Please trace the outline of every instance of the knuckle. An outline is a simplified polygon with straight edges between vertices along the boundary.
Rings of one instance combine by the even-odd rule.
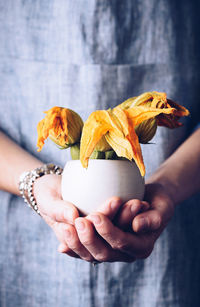
[[[112,247],[113,249],[118,250],[125,251],[129,250],[130,246],[129,245],[126,241],[120,241],[122,240],[114,242],[113,241]]]
[[[104,262],[109,261],[109,253],[105,251],[103,253],[99,253],[95,255],[95,259],[100,262]]]
[[[100,232],[101,236],[106,237],[106,238],[110,236],[110,232],[106,229],[103,228],[105,227],[101,227],[101,230],[99,227],[98,231]]]
[[[74,240],[70,240],[69,239],[68,244],[70,248],[71,249],[75,251],[79,251],[78,250],[80,246],[80,243],[76,240],[72,241]]]
[[[72,231],[70,237],[67,237],[66,239],[67,243],[72,250],[78,250],[80,247],[80,242],[77,236],[75,235],[74,234]]]
[[[80,239],[83,245],[88,246],[90,246],[94,244],[94,237],[90,235],[91,236],[87,236],[81,239]]]
[[[128,251],[130,248],[129,244],[127,242],[123,242],[119,245],[119,249],[122,251]]]

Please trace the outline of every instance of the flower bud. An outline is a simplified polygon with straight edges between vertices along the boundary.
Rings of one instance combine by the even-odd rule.
[[[80,142],[80,139],[83,126],[83,122],[79,115],[75,112],[69,109],[65,108],[58,107],[54,107],[49,110],[45,112],[46,114],[45,118],[39,122],[37,127],[38,135],[38,140],[37,144],[38,148],[38,151],[41,151],[45,141],[48,137],[62,149],[70,147],[76,143]]]
[[[157,123],[155,118],[151,118],[151,119],[146,120],[141,123],[135,127],[135,130],[137,135],[139,139],[139,142],[145,144],[149,142],[154,136],[156,132],[157,128]]]
[[[166,93],[158,92],[154,91],[152,92],[146,92],[138,96],[130,98],[125,101],[119,105],[121,108],[125,110],[136,106],[141,106],[158,108],[165,107],[165,106],[167,102],[167,98]]]

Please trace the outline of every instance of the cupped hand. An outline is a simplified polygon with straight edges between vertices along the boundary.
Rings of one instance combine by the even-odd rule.
[[[42,217],[48,225],[52,228],[56,235],[56,236],[60,243],[59,251],[62,251],[64,248],[64,252],[71,256],[80,258],[80,257],[86,260],[94,260],[93,258],[87,250],[81,243],[78,237],[76,229],[74,226],[75,219],[79,217],[79,213],[76,207],[72,203],[62,200],[61,193],[61,176],[52,174],[43,176],[36,180],[33,187],[33,191],[40,213]],[[109,200],[104,204],[99,208],[111,219],[114,217],[122,202],[118,199],[114,199],[114,207],[110,206],[112,200]],[[69,234],[71,239],[69,241]]]
[[[67,233],[68,231],[67,245],[72,251],[82,259],[87,261],[112,262],[117,261],[132,262],[137,258],[147,257],[148,242],[138,240],[137,236],[132,233],[123,231],[112,222],[116,216],[123,202],[118,198],[114,197],[107,200],[98,210],[98,211],[91,214],[86,217],[80,217],[75,220],[75,228],[71,225],[66,225]],[[130,221],[143,209],[144,210],[149,207],[147,203],[140,202],[136,200],[132,200],[123,206],[126,208],[122,215],[121,221],[124,222],[129,209],[129,219]],[[70,255],[67,248],[62,244],[59,251]],[[142,254],[138,255],[141,250]]]
[[[81,258],[88,261],[111,262],[115,261],[132,262],[136,259],[143,259],[149,256],[153,249],[156,240],[166,226],[173,214],[174,210],[174,204],[164,187],[156,183],[146,185],[146,191],[145,198],[149,203],[136,200],[131,200],[121,207],[121,203],[119,199],[111,199],[111,201],[103,206],[98,211],[91,214],[84,218],[80,217],[75,220],[75,227],[68,225],[68,234],[67,243],[70,248]],[[64,246],[61,246],[59,251],[68,253]]]
[[[70,224],[73,225],[76,218],[79,217],[79,213],[77,209],[74,205],[69,202],[62,200],[61,193],[61,176],[51,174],[53,175],[46,175],[39,178],[35,181],[33,189],[34,196],[36,200],[40,213],[42,217],[51,228],[52,228],[61,244],[65,246],[65,248],[69,255],[74,257],[78,257],[67,245],[66,235],[67,235],[66,225]]]
[[[47,223],[54,231],[57,237],[60,242],[59,251],[73,257],[80,258],[87,261],[111,262],[118,261],[131,262],[138,258],[146,258],[151,252],[155,242],[173,214],[174,207],[172,201],[163,187],[158,184],[150,184],[146,185],[145,201],[131,200],[122,205],[122,201],[116,197],[110,198],[98,208],[97,212],[94,212],[86,217],[79,217],[79,213],[76,207],[72,204],[61,199],[61,177],[57,175],[45,175],[37,180],[34,185],[34,193],[41,215]]]
[[[156,238],[160,235],[163,230],[167,225],[174,213],[175,205],[167,190],[164,186],[159,183],[150,183],[145,185],[145,200],[149,202],[150,208],[148,211],[141,213],[134,218],[132,222],[132,228],[134,232],[138,233],[153,233]]]

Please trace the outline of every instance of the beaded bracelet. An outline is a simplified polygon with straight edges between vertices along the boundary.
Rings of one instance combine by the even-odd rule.
[[[63,171],[63,169],[62,168],[51,163],[52,164],[46,164],[31,171],[26,172],[22,173],[19,179],[19,190],[22,197],[29,207],[33,209],[36,213],[40,215],[40,212],[37,205],[35,198],[33,194],[33,185],[36,180],[41,177],[48,174],[52,174],[61,175]]]

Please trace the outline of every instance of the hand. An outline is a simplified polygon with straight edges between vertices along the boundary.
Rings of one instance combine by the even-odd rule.
[[[67,254],[74,257],[81,257],[75,253],[76,249],[81,250],[81,255],[83,259],[87,259],[94,260],[89,254],[89,252],[82,246],[80,242],[75,228],[73,225],[76,218],[79,217],[79,213],[76,207],[72,204],[66,201],[63,201],[61,195],[61,176],[55,175],[46,175],[36,180],[34,184],[34,196],[40,211],[41,215],[48,225],[52,228],[60,242],[60,250],[64,249]],[[101,206],[100,210],[110,218],[113,218],[122,202],[118,199],[114,202],[115,206],[111,211],[111,207],[109,206],[110,200]],[[69,228],[72,235],[73,240],[69,240],[68,236],[69,232]],[[72,245],[72,250],[68,245],[69,241],[71,247]],[[77,247],[73,248],[72,244],[73,244]]]
[[[151,207],[148,211],[140,213],[132,219],[127,213],[131,206],[138,208],[141,206],[141,202],[134,200],[130,201],[123,206],[118,215],[112,223],[108,215],[106,215],[99,211],[92,214],[84,218],[77,218],[75,221],[76,233],[73,228],[69,226],[68,230],[70,234],[68,238],[68,245],[79,257],[88,261],[92,261],[96,260],[101,262],[108,261],[108,262],[117,261],[131,262],[139,258],[146,258],[151,254],[156,240],[169,221],[173,214],[174,206],[172,201],[163,187],[158,184],[148,184],[146,187],[146,192],[145,199],[149,201]],[[119,203],[107,205],[110,209],[110,215],[113,215],[113,210],[115,211],[115,215],[121,205],[118,199]],[[132,224],[132,232],[133,233],[121,230],[118,226],[125,228],[129,228]],[[82,250],[83,249],[89,252],[83,255]],[[66,252],[64,247],[59,250],[62,252]],[[142,204],[147,208],[147,203]],[[136,209],[135,214],[139,213]]]
[[[67,245],[66,234],[66,225],[69,224],[73,225],[76,218],[79,217],[79,213],[75,206],[68,202],[62,200],[61,195],[61,176],[57,175],[46,175],[37,179],[34,184],[34,196],[40,211],[41,215],[48,225],[52,228],[61,244],[64,245],[66,250],[70,256],[77,257],[77,255],[72,251],[70,249]]]
[[[161,184],[154,182],[156,183],[152,183],[146,184],[145,189],[145,194],[144,198],[149,202],[150,206],[150,210],[149,210],[138,215],[133,219],[132,224],[132,228],[134,232],[138,233],[152,233],[157,239],[163,230],[167,225],[174,213],[175,204],[168,193],[167,189]]]

